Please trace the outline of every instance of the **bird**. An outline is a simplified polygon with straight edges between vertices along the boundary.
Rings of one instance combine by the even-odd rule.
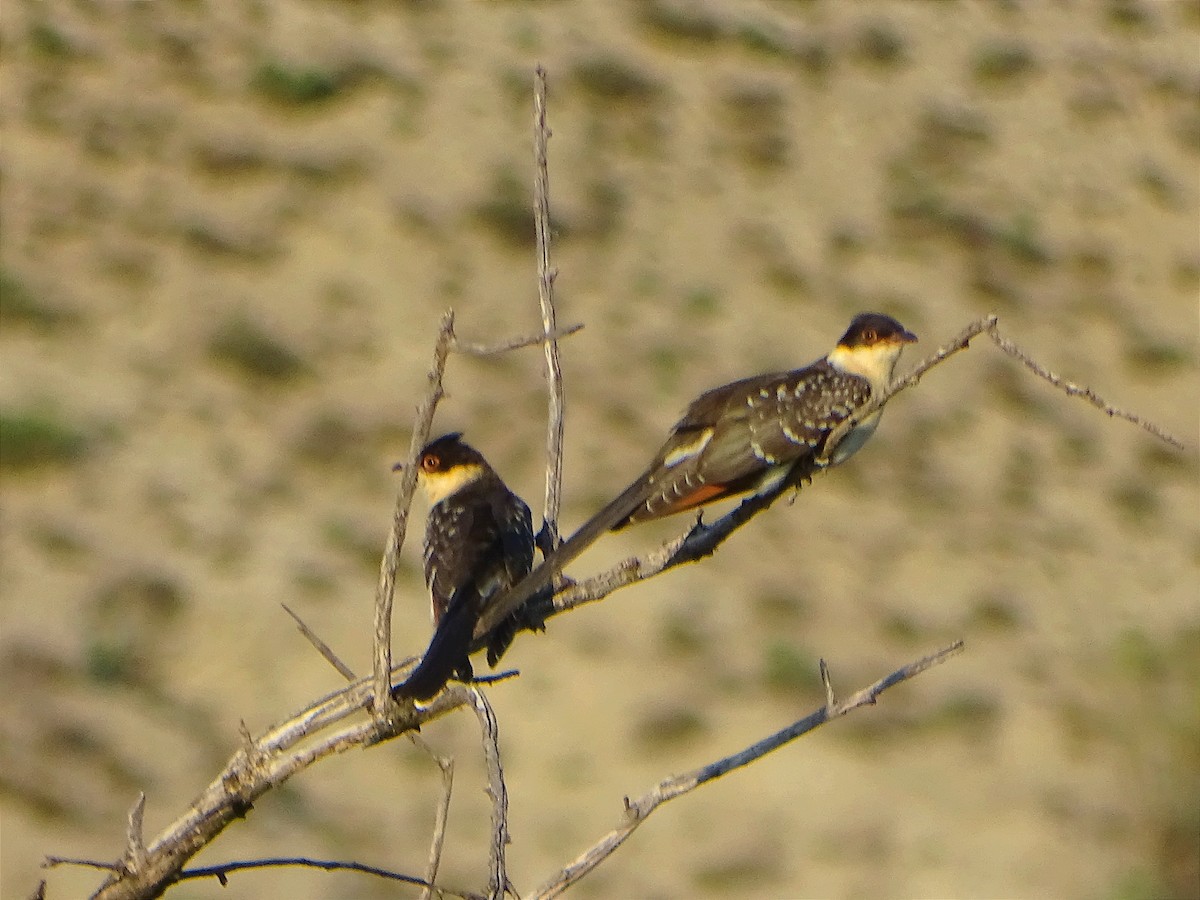
[[[888,387],[903,347],[918,338],[891,316],[870,311],[856,315],[831,352],[803,368],[746,377],[704,392],[690,404],[642,475],[547,556],[543,563],[503,598],[497,598],[497,607],[518,603],[549,584],[556,574],[603,534],[635,523],[664,517],[739,495],[760,495],[784,485],[798,486],[825,467],[845,462],[865,444],[877,427],[883,408],[876,409],[853,426],[826,460],[826,441],[837,426]]]
[[[474,676],[469,657],[477,621],[491,600],[531,572],[536,544],[530,509],[522,499],[512,492],[479,451],[462,440],[461,432],[442,435],[425,446],[418,457],[418,483],[432,504],[428,517],[423,551],[425,580],[430,591],[435,630],[424,656],[405,681],[393,690],[395,697],[426,701],[436,695],[452,677],[469,682]],[[494,667],[524,623],[518,611],[503,618],[484,638],[489,664]]]

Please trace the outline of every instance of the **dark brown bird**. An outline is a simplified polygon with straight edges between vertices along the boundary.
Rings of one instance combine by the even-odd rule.
[[[476,623],[490,601],[525,577],[532,568],[535,545],[530,508],[504,483],[480,453],[452,433],[432,441],[420,452],[418,481],[433,505],[428,516],[424,547],[424,573],[431,595],[435,631],[424,656],[405,682],[393,689],[396,697],[425,700],[435,696],[452,676],[469,682],[474,674],[469,658]],[[517,613],[507,616],[486,636],[489,665],[494,667],[513,639],[521,621]]]
[[[866,312],[855,317],[831,353],[801,369],[753,376],[709,390],[692,402],[644,473],[623,492],[590,519],[500,602],[506,605],[528,597],[549,584],[555,575],[606,531],[673,514],[736,495],[763,493],[785,482],[798,485],[821,469],[827,439],[836,426],[888,386],[904,345],[918,339],[891,316]],[[875,430],[882,412],[880,408],[857,424],[835,448],[826,465],[839,465],[860,449]]]

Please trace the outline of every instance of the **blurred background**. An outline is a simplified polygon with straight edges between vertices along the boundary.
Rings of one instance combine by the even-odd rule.
[[[659,811],[578,893],[586,897],[1080,897],[1122,900],[1200,896],[1200,666],[1197,299],[1200,294],[1200,5],[1181,2],[453,2],[9,1],[0,6],[0,443],[0,714],[1,894],[27,896],[46,853],[115,860],[136,792],[146,790],[148,837],[179,816],[239,744],[239,723],[257,732],[341,685],[279,607],[286,601],[359,673],[369,672],[373,593],[397,479],[441,313],[453,306],[462,338],[494,341],[538,327],[531,205],[533,64],[550,71],[551,179],[559,321],[587,326],[561,346],[567,396],[564,530],[570,530],[638,473],[690,398],[732,378],[804,364],[826,352],[858,310],[887,311],[921,335],[901,369],[986,312],[1042,362],[1188,440],[1182,453],[1035,380],[983,338],[894,401],[866,451],[741,530],[718,554],[522,635],[504,660],[523,675],[490,691],[500,719],[511,801],[510,878],[527,892],[621,819],[621,798],[747,745],[821,705],[816,660],[824,656],[843,695],[961,636],[967,652],[866,709]],[[270,794],[195,862],[295,853],[422,872],[441,779],[428,757],[404,740],[327,761]],[[546,406],[539,350],[486,360],[452,357],[436,431],[462,431],[540,511]],[[459,762],[442,879],[478,890],[486,881],[487,807],[475,719],[462,713],[425,728],[425,739]],[[274,870],[176,888],[171,897],[391,897],[395,888],[357,875]],[[418,556],[425,506],[418,502],[397,596],[396,653],[423,650],[430,622]],[[583,576],[685,529],[686,518],[613,535],[571,568]],[[82,896],[101,880],[92,871],[53,870],[48,897]]]

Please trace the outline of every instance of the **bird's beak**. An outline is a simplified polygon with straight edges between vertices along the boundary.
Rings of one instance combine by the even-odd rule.
[[[914,343],[918,342],[918,337],[913,333],[907,330],[903,330],[898,337],[899,342],[904,343]]]

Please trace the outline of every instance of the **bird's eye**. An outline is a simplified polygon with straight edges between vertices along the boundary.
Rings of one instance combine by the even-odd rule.
[[[424,471],[430,473],[435,472],[439,469],[440,463],[439,457],[435,454],[426,454],[421,461],[421,466]]]
[[[878,337],[876,330],[872,328],[868,328],[862,333],[862,338],[865,343],[874,343]]]

